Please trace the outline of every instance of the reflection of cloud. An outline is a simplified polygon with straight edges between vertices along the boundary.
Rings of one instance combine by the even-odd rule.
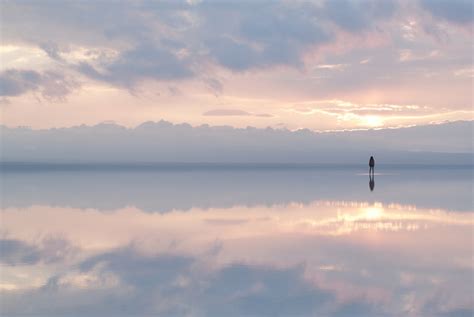
[[[92,209],[82,210],[37,206],[22,210],[2,209],[2,230],[7,233],[8,245],[10,258],[21,258],[22,267],[5,260],[9,274],[2,273],[2,314],[26,313],[25,309],[32,309],[40,315],[63,314],[80,311],[87,315],[117,315],[119,311],[129,314],[144,314],[213,316],[272,315],[334,316],[343,315],[378,316],[387,314],[403,315],[403,297],[409,287],[414,293],[413,300],[418,303],[412,310],[418,315],[424,315],[424,305],[431,300],[450,302],[450,307],[436,307],[435,312],[465,308],[469,311],[469,287],[464,280],[471,274],[469,241],[473,222],[470,213],[453,213],[410,206],[331,201],[318,201],[307,205],[294,203],[285,205],[194,209],[184,212],[178,210],[165,214],[149,214],[133,208],[104,213]],[[42,246],[34,243],[41,232],[55,236],[60,232],[82,252],[74,259],[61,256],[54,261],[40,261]],[[16,276],[26,273],[30,279],[46,276],[42,287],[32,283],[29,288],[16,287]],[[449,294],[437,298],[440,289],[447,289]],[[55,254],[64,248],[50,248],[50,254]],[[27,297],[29,306],[18,304]]]
[[[39,315],[67,315],[73,312],[93,316],[131,314],[135,315],[222,316],[273,316],[281,314],[287,316],[397,316],[406,312],[406,297],[402,293],[386,294],[380,289],[363,289],[364,283],[373,282],[370,273],[363,273],[364,278],[360,280],[357,287],[350,284],[347,275],[350,271],[327,271],[327,277],[309,278],[310,273],[305,265],[278,266],[235,262],[224,265],[212,265],[208,257],[197,258],[168,254],[143,254],[130,246],[98,254],[82,262],[75,268],[59,272],[50,278],[44,286],[28,290],[2,291],[2,314],[23,314],[33,311]],[[458,312],[473,313],[469,303],[447,301],[435,292],[416,296],[410,293],[410,309],[412,314],[431,315]],[[335,274],[345,277],[345,282],[330,282],[326,279]],[[381,268],[381,273],[385,279],[391,280],[390,268],[388,272]],[[420,275],[414,275],[419,286],[423,282]],[[21,305],[23,298],[28,298],[28,305]],[[402,288],[407,289],[406,280]],[[447,304],[440,306],[440,301]]]
[[[334,302],[334,295],[327,291],[319,289],[317,285],[313,285],[304,278],[304,271],[302,267],[278,268],[240,264],[234,264],[223,268],[212,275],[210,286],[205,290],[206,296],[218,297],[213,300],[218,303],[230,303],[231,309],[231,315],[246,315],[273,316],[281,314],[286,316],[293,315],[309,316],[319,312],[328,312],[329,308]],[[229,309],[220,305],[211,305],[205,314],[213,316],[227,315]]]
[[[347,64],[320,64],[322,65],[317,65],[317,69],[337,70],[342,70],[348,66]]]
[[[463,69],[459,69],[454,72],[454,76],[459,77],[466,77],[473,78],[474,76],[474,68],[461,68]]]
[[[176,255],[144,255],[131,248],[124,248],[101,254],[81,263],[78,271],[62,273],[50,278],[45,286],[32,290],[1,293],[5,303],[2,307],[2,313],[7,314],[25,313],[32,310],[37,314],[68,313],[80,311],[89,316],[120,314],[124,312],[128,314],[162,314],[208,316],[274,316],[280,314],[287,315],[310,316],[319,313],[338,316],[341,312],[370,313],[374,306],[363,297],[356,302],[338,302],[333,290],[323,289],[305,277],[305,270],[303,266],[296,266],[280,268],[262,265],[241,264],[237,263],[215,268],[208,268],[205,261]],[[22,297],[28,297],[29,301],[27,306],[17,304]],[[358,307],[357,311],[349,307]]]

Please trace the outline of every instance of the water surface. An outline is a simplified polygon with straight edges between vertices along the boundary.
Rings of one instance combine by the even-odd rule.
[[[472,168],[386,166],[376,169],[374,190],[370,190],[366,167],[316,166],[147,166],[140,168],[37,167],[3,169],[1,189],[1,315],[64,316],[316,316],[471,316],[473,312],[473,237]]]

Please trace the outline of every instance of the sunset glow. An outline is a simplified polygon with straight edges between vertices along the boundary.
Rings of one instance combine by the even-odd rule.
[[[259,2],[236,5],[231,2],[214,7],[200,1],[177,4],[155,3],[149,6],[144,3],[135,3],[113,8],[104,2],[89,6],[69,2],[60,7],[56,22],[42,11],[58,6],[54,1],[43,7],[21,2],[5,2],[2,6],[2,40],[0,44],[0,75],[2,79],[0,123],[11,127],[28,126],[35,128],[68,127],[83,124],[92,125],[111,120],[128,127],[134,127],[143,122],[165,120],[175,123],[222,125],[324,130],[395,127],[459,120],[472,120],[472,21],[455,17],[437,10],[436,1],[422,1],[417,5],[409,2],[375,1],[363,9],[363,2],[344,7],[347,13],[334,14],[337,4],[320,0],[310,4],[296,3]],[[95,14],[96,10],[105,11],[111,10],[106,23]],[[75,16],[90,16],[86,26]],[[234,109],[233,113],[216,111],[222,109]],[[136,26],[128,29],[127,18]],[[315,16],[303,14],[309,9]],[[264,17],[257,12],[269,12]]]

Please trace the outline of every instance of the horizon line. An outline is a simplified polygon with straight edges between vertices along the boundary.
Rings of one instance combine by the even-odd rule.
[[[120,124],[113,120],[107,120],[94,124],[84,124],[68,126],[44,128],[33,128],[27,125],[9,126],[5,123],[0,124],[0,129],[6,128],[7,129],[27,129],[33,131],[37,131],[60,130],[76,128],[91,128],[103,125],[112,125],[129,130],[134,130],[145,124],[154,124],[165,123],[175,127],[186,125],[194,129],[197,128],[230,128],[234,130],[245,130],[249,129],[283,131],[288,132],[309,131],[313,133],[323,133],[346,132],[372,131],[406,129],[416,127],[422,127],[433,126],[456,123],[474,123],[474,119],[452,120],[445,120],[421,124],[414,124],[399,126],[376,127],[347,129],[321,130],[316,130],[305,128],[289,129],[285,127],[280,128],[276,128],[269,126],[260,128],[252,126],[241,127],[237,127],[229,125],[211,125],[207,124],[191,125],[190,123],[186,122],[175,123],[164,119],[156,121],[151,120],[145,121],[132,127],[130,127]]]

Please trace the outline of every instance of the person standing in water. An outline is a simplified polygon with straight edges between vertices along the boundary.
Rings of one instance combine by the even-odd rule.
[[[369,176],[370,174],[374,175],[374,171],[375,161],[372,155],[369,160]]]
[[[369,185],[370,191],[373,191],[375,186],[374,171],[375,161],[372,155],[369,160]]]

